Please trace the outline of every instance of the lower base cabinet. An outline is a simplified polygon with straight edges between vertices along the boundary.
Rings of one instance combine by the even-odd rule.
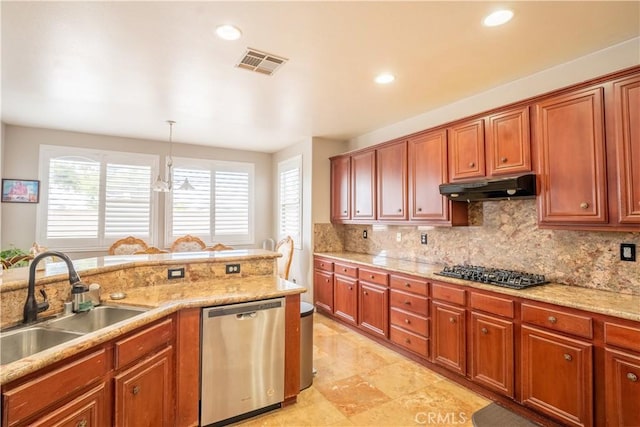
[[[464,308],[456,307],[436,301],[432,301],[432,316],[433,328],[432,337],[433,343],[432,354],[434,362],[447,368],[461,375],[466,375],[466,313]]]
[[[609,349],[605,349],[605,401],[607,418],[606,422],[607,426],[640,426],[640,357],[625,352]]]
[[[578,426],[593,426],[593,345],[585,341],[569,338],[523,325],[521,331],[522,356],[521,361],[522,401],[523,404],[560,420],[567,425]]]
[[[360,280],[359,287],[359,297],[358,301],[359,317],[359,326],[368,332],[387,338],[389,329],[388,312],[388,306],[389,292],[387,288],[371,284],[364,283]]]
[[[100,427],[111,424],[107,416],[107,394],[105,384],[101,383],[96,387],[90,390],[56,410],[45,416],[29,424],[34,427]]]
[[[334,315],[353,325],[357,325],[358,321],[357,317],[358,299],[358,281],[357,279],[340,276],[336,274],[334,278]]]

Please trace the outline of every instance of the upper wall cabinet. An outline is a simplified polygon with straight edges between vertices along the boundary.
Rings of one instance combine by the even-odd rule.
[[[492,115],[486,118],[486,141],[487,175],[492,176],[531,172],[531,157],[529,111],[529,107],[527,106]]]
[[[376,219],[376,214],[375,210],[376,206],[376,154],[375,150],[368,150],[351,155],[351,202],[352,220],[361,221],[372,221]]]
[[[449,180],[454,181],[481,177],[485,177],[485,154],[484,131],[484,119],[475,119],[477,120],[467,121],[456,124],[448,129],[449,146],[448,150]]]
[[[640,74],[631,77],[619,80],[613,83],[615,122],[616,158],[619,181],[619,223],[624,224],[640,224]]]
[[[350,202],[351,186],[351,170],[350,166],[351,160],[350,156],[341,156],[331,159],[331,222],[339,222],[349,220],[351,216]]]
[[[405,140],[381,146],[377,149],[377,218],[380,220],[405,220],[408,218],[407,211],[407,143]]]

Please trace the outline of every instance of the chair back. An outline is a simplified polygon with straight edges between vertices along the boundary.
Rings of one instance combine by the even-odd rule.
[[[169,251],[161,249],[158,248],[154,246],[151,246],[146,249],[135,252],[135,254],[157,254],[168,253]]]
[[[148,248],[147,243],[143,240],[132,236],[128,236],[128,237],[118,240],[111,245],[108,251],[109,255],[129,255]]]
[[[177,239],[172,243],[171,248],[171,252],[192,252],[203,251],[207,245],[199,238],[191,235],[187,235]]]
[[[234,248],[223,244],[221,243],[217,243],[217,244],[205,248],[204,250],[207,251],[216,251],[229,250],[233,250]]]
[[[278,276],[284,279],[288,280],[290,268],[292,260],[294,245],[293,239],[289,235],[279,241],[276,245],[275,250],[283,255],[277,259],[277,264]]]

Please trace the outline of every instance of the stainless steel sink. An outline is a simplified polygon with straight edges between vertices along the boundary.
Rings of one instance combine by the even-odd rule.
[[[111,306],[99,306],[86,312],[78,313],[49,321],[48,326],[52,328],[76,332],[87,333],[95,331],[141,314],[148,310],[141,308],[123,307]]]
[[[83,335],[75,332],[49,329],[38,326],[15,330],[0,334],[0,364],[4,365],[47,349]]]

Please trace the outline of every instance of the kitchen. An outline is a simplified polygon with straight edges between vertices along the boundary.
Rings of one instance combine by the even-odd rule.
[[[544,274],[554,282],[578,286],[596,287],[625,295],[638,293],[638,263],[619,261],[619,244],[638,243],[638,232],[582,231],[537,228],[537,208],[535,200],[473,202],[468,207],[469,227],[440,227],[368,223],[335,225],[330,222],[330,179],[328,158],[440,125],[559,88],[637,65],[637,27],[635,38],[563,63],[528,76],[502,84],[472,97],[410,119],[396,123],[352,138],[350,142],[314,137],[271,154],[254,151],[241,152],[224,148],[206,149],[198,145],[176,144],[176,155],[187,157],[223,157],[227,160],[252,160],[256,166],[256,185],[257,207],[266,214],[256,216],[255,246],[272,235],[277,211],[270,201],[275,191],[276,176],[274,170],[280,161],[302,154],[303,192],[303,247],[296,250],[291,276],[299,283],[305,283],[309,291],[301,297],[311,302],[313,276],[312,253],[353,252],[410,260],[426,260],[433,263],[450,265],[472,263]],[[3,177],[29,179],[38,176],[38,146],[45,140],[47,144],[118,149],[124,151],[134,144],[144,153],[166,153],[165,128],[160,126],[158,135],[148,140],[129,139],[75,129],[57,129],[52,125],[20,125],[20,120],[3,119]],[[4,203],[2,207],[2,247],[11,242],[27,248],[34,240],[33,229],[37,221],[34,206]],[[75,259],[93,255],[93,253],[72,254]],[[426,234],[427,245],[419,244],[422,234]],[[161,232],[157,244],[166,245]],[[177,129],[187,127],[179,119]],[[462,94],[453,100],[465,98]],[[367,240],[362,237],[366,230]]]

